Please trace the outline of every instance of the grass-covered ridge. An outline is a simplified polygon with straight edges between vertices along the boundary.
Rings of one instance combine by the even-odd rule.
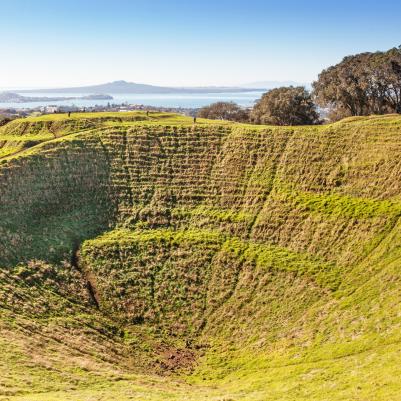
[[[399,400],[400,315],[401,118],[397,115],[348,119],[323,127],[272,127],[203,120],[162,113],[79,113],[70,115],[50,115],[14,121],[0,128],[0,344],[4,351],[0,367],[0,399],[17,400],[135,399],[142,400]]]

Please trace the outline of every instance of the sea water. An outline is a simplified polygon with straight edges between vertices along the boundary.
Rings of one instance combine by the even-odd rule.
[[[256,100],[260,98],[263,92],[257,91],[250,92],[226,93],[200,93],[170,94],[110,94],[114,98],[110,100],[73,99],[58,101],[46,101],[15,103],[0,103],[0,108],[13,108],[17,109],[24,108],[34,108],[51,105],[64,106],[91,107],[96,105],[119,104],[125,104],[145,105],[159,107],[199,108],[219,101],[231,101],[245,107],[253,106]],[[84,97],[92,93],[69,93],[65,92],[61,93],[35,93],[20,93],[21,95],[29,97]]]

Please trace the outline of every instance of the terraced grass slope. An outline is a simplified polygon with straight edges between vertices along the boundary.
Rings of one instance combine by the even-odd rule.
[[[265,127],[201,120],[194,126],[191,119],[169,114],[96,114],[56,115],[14,121],[0,128],[0,267],[0,341],[4,355],[0,362],[0,399],[19,400],[164,400],[400,400],[401,318],[401,117],[396,115],[349,119],[321,127]]]

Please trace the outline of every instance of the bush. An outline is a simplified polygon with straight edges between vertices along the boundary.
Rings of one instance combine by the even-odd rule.
[[[11,121],[11,118],[7,117],[8,116],[2,115],[0,113],[0,127],[7,124],[7,123]]]
[[[251,121],[257,124],[288,125],[307,125],[319,123],[319,116],[316,111],[316,107],[312,100],[310,93],[303,87],[295,87],[292,86],[273,89],[265,93],[259,101],[255,105],[251,114]]]
[[[237,104],[233,102],[217,102],[205,107],[201,108],[198,113],[198,117],[219,120],[226,120],[240,122],[247,122],[249,119],[249,115],[248,111],[241,107]]]

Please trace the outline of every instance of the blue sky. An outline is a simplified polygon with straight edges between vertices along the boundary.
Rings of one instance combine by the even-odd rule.
[[[340,61],[343,56],[364,51],[384,50],[401,44],[401,0],[332,1],[258,0],[139,1],[85,0],[0,0],[0,87],[48,87],[99,83],[122,79],[135,82],[168,85],[230,85],[265,80],[311,82],[322,69]]]

